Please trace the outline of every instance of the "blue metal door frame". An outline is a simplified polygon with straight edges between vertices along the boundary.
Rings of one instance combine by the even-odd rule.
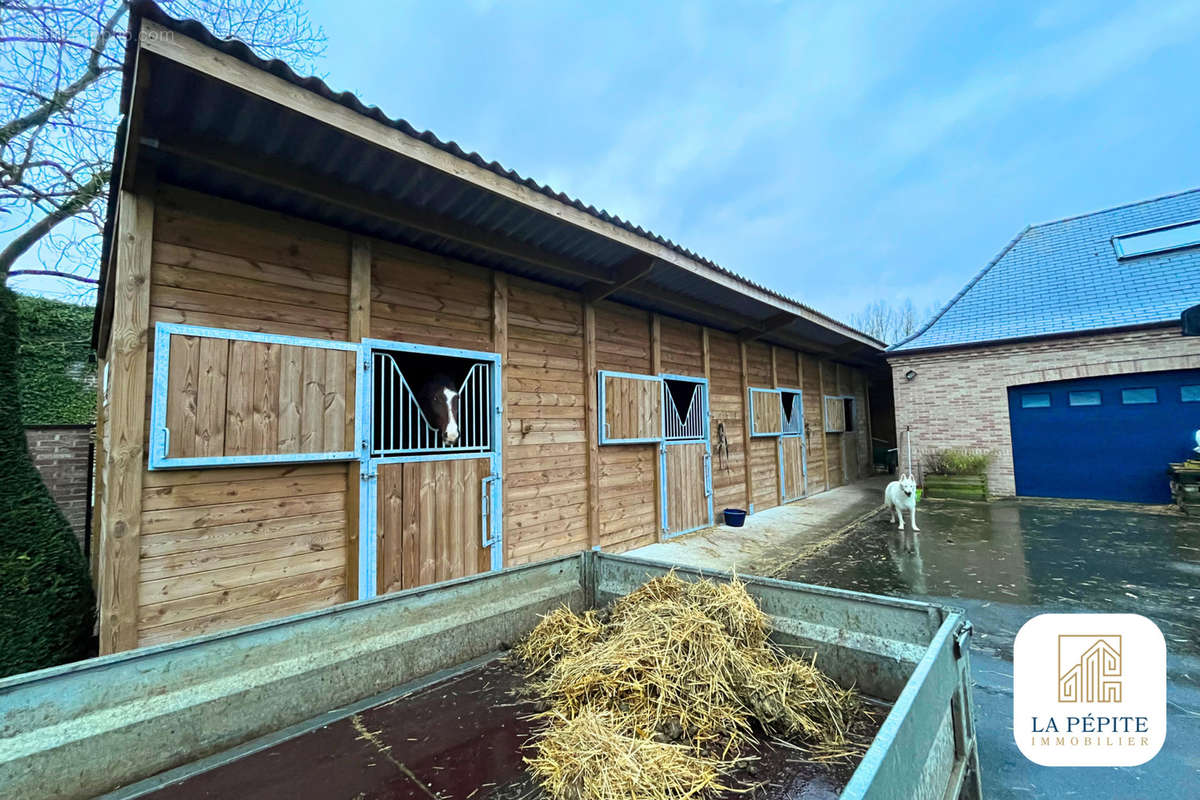
[[[1009,387],[1008,396],[1016,493],[1020,495],[1157,503],[1171,502],[1166,466],[1193,456],[1194,432],[1200,425],[1200,370],[1194,369],[1097,377]]]
[[[359,351],[359,345],[350,342],[161,322],[156,322],[155,330],[148,457],[148,470],[317,462],[339,460],[352,461],[360,456],[357,448],[331,452],[259,454],[249,455],[189,457],[169,457],[170,433],[166,421],[168,385],[170,372],[170,342],[172,336],[180,336],[252,342],[348,351]],[[363,419],[356,408],[353,437],[360,440],[363,435]],[[363,392],[363,373],[360,365],[355,378],[355,397],[360,398]]]
[[[793,413],[793,422],[789,424],[785,419],[783,426],[784,431],[780,436],[778,447],[779,479],[784,504],[790,502],[801,499],[807,496],[807,444],[804,431],[803,390],[795,388],[781,387],[779,391],[781,400],[784,392],[795,393]],[[783,452],[784,440],[797,438],[801,441],[802,482],[803,488],[801,494],[791,497],[787,496],[783,489],[786,485],[786,464]]]
[[[708,379],[672,374],[661,374],[657,376],[663,381],[663,401],[662,406],[663,420],[662,431],[667,431],[666,416],[673,407],[669,401],[666,381],[671,380],[695,383],[702,394],[703,420],[703,431],[701,437],[668,440],[664,437],[659,446],[661,529],[663,539],[673,538],[712,526],[714,517],[712,482],[709,392]],[[687,444],[703,444],[705,448],[704,463],[705,492],[707,500],[708,522],[690,529],[669,533],[669,500],[667,490],[667,447]]]
[[[491,449],[487,452],[450,452],[373,457],[370,436],[371,426],[363,424],[359,451],[361,481],[359,521],[358,600],[376,596],[377,567],[377,490],[378,466],[382,464],[487,458],[490,463],[490,475],[484,479],[481,494],[481,546],[490,548],[490,566],[493,571],[503,569],[503,487],[502,464],[503,432],[501,422],[504,404],[501,357],[498,353],[365,338],[359,346],[359,391],[356,397],[359,420],[373,420],[372,398],[375,392],[363,390],[372,387],[372,352],[376,350],[450,357],[490,363],[491,367]]]

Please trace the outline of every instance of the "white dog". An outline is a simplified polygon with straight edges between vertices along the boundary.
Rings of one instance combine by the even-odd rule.
[[[904,511],[908,510],[910,517],[910,529],[915,532],[920,530],[917,526],[915,521],[916,493],[916,481],[912,475],[901,474],[898,480],[888,484],[884,493],[884,503],[889,512],[891,521],[897,521],[899,530],[904,530]]]

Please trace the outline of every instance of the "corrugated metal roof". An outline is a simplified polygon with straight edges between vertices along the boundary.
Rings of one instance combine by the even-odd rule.
[[[1118,260],[1112,242],[1113,237],[1162,226],[1200,219],[1200,188],[1027,227],[954,298],[945,309],[914,335],[888,349],[890,353],[1153,324],[1178,320],[1182,310],[1200,301],[1200,248],[1182,249]]]
[[[261,150],[263,156],[301,165],[313,176],[337,177],[363,190],[454,218],[546,251],[601,268],[612,268],[630,255],[626,246],[493,194],[478,191],[457,178],[377,148],[364,159],[364,143],[281,108],[266,121],[262,101],[231,86],[220,87],[198,75],[181,69],[167,91],[157,80],[152,82],[153,101],[147,103],[143,135],[161,134],[166,140],[172,132],[211,142]],[[848,333],[882,351],[883,343],[788,296],[727,269],[666,238],[520,174],[397,118],[390,117],[377,107],[364,105],[353,93],[333,91],[321,78],[300,76],[282,61],[260,59],[242,41],[218,39],[199,22],[172,18],[152,2],[136,2],[132,26],[143,17],[450,154],[669,249],[761,293],[804,310],[828,327],[797,318],[791,332],[829,343],[844,342]],[[539,280],[550,280],[574,289],[581,286],[516,259],[507,258],[414,229],[379,225],[371,232],[447,256],[469,260]],[[729,290],[697,276],[656,270],[641,286],[675,293],[759,320],[771,309],[751,297],[734,298]],[[272,204],[281,199],[277,191],[267,196],[216,172],[162,160],[166,176],[239,200]],[[309,198],[294,196],[287,198],[297,214],[361,231],[363,223]],[[634,293],[616,294],[614,299],[642,306]]]

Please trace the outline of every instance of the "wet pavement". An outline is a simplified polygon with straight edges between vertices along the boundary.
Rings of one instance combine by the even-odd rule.
[[[887,595],[910,597],[965,608],[976,629],[971,649],[983,785],[986,798],[1182,798],[1200,797],[1200,521],[1169,514],[1143,511],[1127,506],[1098,506],[1048,501],[1003,501],[980,503],[926,500],[919,506],[917,547],[908,551],[883,511],[787,569],[787,579]],[[1024,759],[1012,738],[1012,649],[1014,637],[1026,620],[1042,612],[1140,613],[1154,621],[1164,633],[1168,652],[1168,731],[1165,748],[1150,763],[1134,768],[1045,768]]]

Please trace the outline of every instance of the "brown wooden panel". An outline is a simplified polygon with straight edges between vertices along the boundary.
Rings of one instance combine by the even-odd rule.
[[[805,496],[806,488],[804,473],[804,440],[797,436],[788,436],[781,439],[781,453],[783,480],[783,491],[785,502]]]
[[[660,380],[622,377],[606,375],[604,379],[605,405],[603,412],[607,439],[648,439],[662,437],[662,384]]]
[[[709,524],[707,496],[705,490],[705,445],[701,443],[666,445],[667,533],[676,533],[697,528]]]
[[[839,397],[826,396],[824,399],[825,407],[825,431],[833,433],[839,433],[846,430],[846,423],[843,398]]]
[[[761,389],[751,388],[750,392],[753,402],[752,433],[757,434],[779,434],[782,430],[782,418],[779,394],[775,392]]]
[[[750,467],[753,477],[753,501],[756,512],[779,505],[778,439],[773,437],[752,439],[750,446]]]
[[[697,325],[668,317],[661,317],[661,371],[666,373],[702,377],[704,373],[703,356],[701,346],[701,329]]]
[[[170,457],[179,458],[337,452],[353,449],[354,389],[354,358],[348,350],[177,334],[171,336],[166,415],[170,438]]]
[[[377,518],[379,590],[385,593],[476,574],[490,568],[490,551],[482,546],[482,519],[481,514],[482,482],[490,473],[490,461],[485,458],[381,464],[378,468]]]
[[[760,386],[775,387],[774,372],[772,368],[771,346],[761,342],[751,341],[746,342],[747,374],[748,383],[753,386]]]
[[[797,368],[798,364],[796,352],[786,348],[776,347],[775,352],[775,357],[777,386],[785,388],[800,388],[800,379]]]
[[[173,336],[170,341],[169,388],[166,407],[166,424],[171,433],[171,438],[169,455],[180,457],[194,457],[196,453],[196,422],[199,362],[199,338],[187,336]]]

